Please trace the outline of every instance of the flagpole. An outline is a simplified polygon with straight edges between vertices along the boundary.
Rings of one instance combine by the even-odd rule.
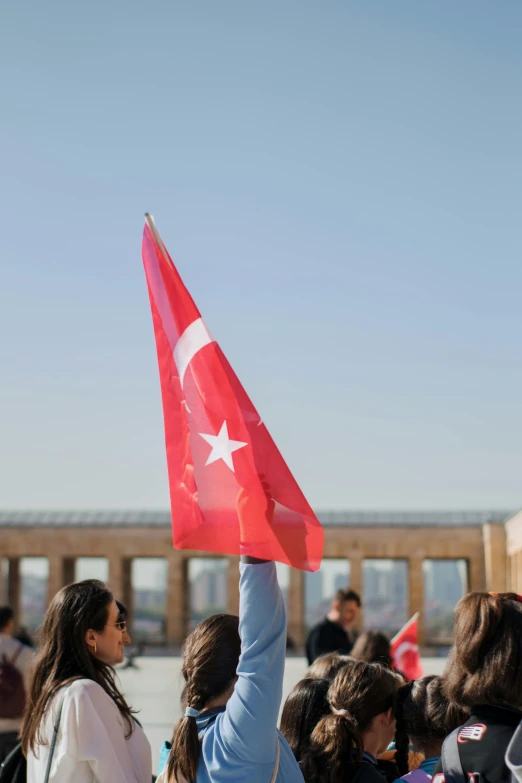
[[[168,264],[172,265],[171,260],[167,252],[164,244],[160,236],[155,224],[153,216],[149,213],[145,213],[145,219],[146,223],[150,230],[153,236],[155,242]]]
[[[419,618],[420,614],[420,612],[416,612],[402,627],[394,637],[390,640],[390,644],[393,644],[400,634],[404,632],[413,622]]]

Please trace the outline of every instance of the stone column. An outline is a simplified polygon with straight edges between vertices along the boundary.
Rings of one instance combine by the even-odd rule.
[[[132,572],[132,558],[123,558],[117,556],[109,556],[109,577],[108,584],[115,598],[122,602],[126,607],[128,614],[128,621],[129,629],[132,629],[133,617],[133,597],[132,580],[131,576]]]
[[[294,568],[290,568],[289,577],[288,602],[288,634],[290,638],[294,643],[297,649],[301,649],[304,645],[305,637],[304,577],[303,571]]]
[[[517,592],[518,594],[519,578],[518,574],[519,572],[518,553],[516,553],[511,556],[510,583],[510,591]]]
[[[228,559],[227,582],[227,613],[235,615],[239,615],[239,564],[240,560],[239,556],[229,556]]]
[[[516,592],[518,593],[522,593],[522,548],[515,555],[517,563],[515,573],[515,583],[517,587]]]
[[[127,609],[127,622],[130,634],[132,635],[134,618],[134,595],[132,583],[132,558],[123,558],[121,563],[122,575],[122,591],[120,599]]]
[[[185,594],[187,590],[186,579],[186,570],[182,554],[177,550],[173,550],[167,559],[168,566],[167,581],[166,610],[166,630],[167,644],[170,646],[181,647],[185,636]]]
[[[109,564],[109,575],[108,584],[111,591],[118,600],[122,600],[123,592],[123,580],[122,559],[118,556],[108,556]]]
[[[363,567],[364,559],[361,552],[357,555],[352,555],[349,560],[350,566],[350,575],[349,586],[360,595],[362,603],[358,620],[356,624],[356,630],[360,632],[364,626],[364,590]]]
[[[424,592],[423,557],[417,556],[408,559],[409,603],[408,614],[410,618],[417,612],[421,612],[420,620],[418,627],[418,636],[419,646],[423,645],[425,637],[423,620],[424,598]]]
[[[484,552],[485,558],[486,591],[506,592],[506,574],[507,568],[506,545],[506,532],[504,524],[493,524],[488,523],[483,526]]]
[[[6,558],[0,554],[0,604],[2,605],[7,603],[7,574],[8,562]]]
[[[62,586],[68,585],[74,583],[76,580],[76,558],[72,557],[67,557],[63,559],[63,565]]]
[[[516,556],[511,555],[509,558],[509,579],[508,583],[509,591],[518,592],[516,588],[516,578],[517,574],[516,563]]]
[[[9,606],[13,609],[14,615],[15,626],[19,628],[21,620],[21,590],[20,567],[20,562],[19,558],[8,558],[8,565],[7,592],[7,599]]]
[[[54,554],[48,557],[48,565],[49,571],[48,571],[47,594],[47,606],[49,605],[56,594],[63,587],[63,577],[64,573],[63,566],[63,560],[61,555]]]
[[[484,562],[480,562],[477,557],[472,557],[467,561],[468,581],[468,591],[483,591],[486,589],[484,567]]]

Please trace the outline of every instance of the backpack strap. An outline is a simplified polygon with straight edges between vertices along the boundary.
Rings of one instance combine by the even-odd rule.
[[[442,753],[441,757],[445,780],[445,783],[467,783],[467,777],[464,772],[460,758],[458,747],[458,734],[460,727],[451,732],[445,740],[442,747]]]
[[[522,721],[516,729],[511,739],[505,754],[505,762],[511,774],[511,783],[519,783],[522,779]]]
[[[58,710],[53,729],[53,734],[51,743],[50,750],[47,762],[45,778],[43,783],[48,783],[50,775],[53,756],[54,754],[61,717],[66,693],[65,691],[62,696],[60,700]]]

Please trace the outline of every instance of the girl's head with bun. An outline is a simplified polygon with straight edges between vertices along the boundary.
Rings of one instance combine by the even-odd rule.
[[[365,750],[375,756],[383,752],[395,735],[397,694],[401,681],[392,671],[380,664],[371,664],[361,661],[352,663],[340,670],[331,685],[328,694],[330,713],[319,721],[311,736],[310,748],[303,758],[301,766],[306,781],[317,783],[344,783],[350,780],[360,765]]]

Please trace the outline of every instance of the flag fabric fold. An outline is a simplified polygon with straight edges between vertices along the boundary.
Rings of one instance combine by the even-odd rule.
[[[419,613],[416,613],[402,628],[391,641],[391,653],[393,660],[393,667],[404,674],[408,680],[415,680],[423,676],[421,661],[418,643],[418,629]]]
[[[315,571],[320,567],[323,544],[323,532],[321,526],[221,349],[211,334],[150,220],[144,227],[142,253],[151,306],[158,359],[163,407],[174,541],[174,547],[228,554],[241,554],[281,562],[301,569]],[[251,520],[242,520],[241,530],[237,509],[238,495],[243,488],[263,497],[267,487],[275,506],[273,515],[255,514]]]

